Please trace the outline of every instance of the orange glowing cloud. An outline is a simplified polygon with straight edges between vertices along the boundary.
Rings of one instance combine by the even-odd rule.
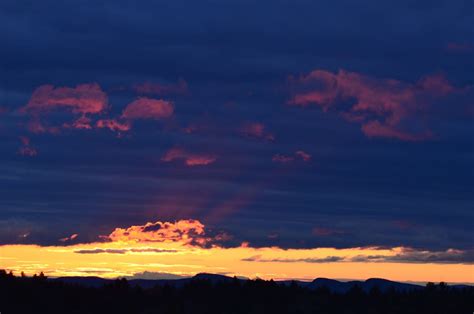
[[[70,87],[55,87],[51,85],[44,85],[37,88],[33,93],[28,103],[22,110],[26,112],[46,112],[62,108],[71,110],[74,113],[89,114],[87,113],[93,114],[101,112],[106,108],[108,100],[107,95],[102,90],[98,84],[93,83],[91,84],[82,84],[72,88]]]
[[[158,221],[153,223],[149,222],[144,225],[134,226],[125,229],[121,228],[116,228],[108,237],[112,242],[166,242],[179,243],[182,245],[191,245],[206,246],[217,240],[221,240],[223,236],[218,236],[213,238],[206,236],[204,225],[200,221],[190,219],[188,220],[180,220],[173,223],[171,222],[162,222]]]
[[[160,99],[154,99],[143,97],[141,97],[129,104],[124,110],[122,114],[122,118],[131,120],[138,119],[161,119],[168,118],[173,115],[174,111],[174,107],[172,102]]]
[[[361,128],[365,135],[372,137],[381,137],[396,138],[407,141],[411,141],[427,139],[432,136],[430,130],[418,131],[403,130],[402,125],[408,120],[413,120],[419,112],[425,110],[433,99],[451,94],[456,90],[443,76],[438,74],[424,77],[414,85],[391,79],[378,79],[352,72],[341,70],[336,73],[320,70],[315,70],[307,75],[290,79],[296,89],[303,90],[295,93],[288,103],[297,106],[307,106],[313,104],[319,106],[325,111],[332,109],[340,111],[336,105],[340,102],[353,102],[350,109],[346,111],[342,110],[341,115],[350,121],[361,123]]]
[[[183,160],[185,164],[190,167],[195,166],[201,166],[208,165],[213,163],[217,160],[217,156],[213,155],[197,153],[192,153],[180,148],[175,147],[168,150],[165,154],[161,159],[161,161],[166,162],[170,162],[176,160]]]

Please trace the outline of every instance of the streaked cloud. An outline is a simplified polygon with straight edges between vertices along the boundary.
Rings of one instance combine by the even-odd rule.
[[[289,163],[294,161],[299,160],[306,162],[310,162],[312,158],[311,154],[308,153],[302,150],[295,151],[292,155],[278,154],[273,155],[272,160],[273,162],[280,163]]]
[[[273,162],[282,163],[288,163],[294,161],[294,156],[290,156],[281,154],[275,154],[274,156],[273,154],[272,160]]]
[[[213,163],[217,160],[217,156],[212,154],[198,153],[193,153],[178,147],[174,147],[167,151],[161,159],[161,161],[166,162],[170,162],[176,160],[183,160],[186,166],[192,167],[195,166],[203,166],[208,165]]]
[[[322,258],[303,258],[293,259],[281,258],[265,259],[263,258],[259,255],[251,257],[242,259],[242,261],[255,262],[261,262],[265,263],[269,262],[278,263],[331,263],[343,261],[344,259],[343,257],[335,256],[329,256]]]
[[[73,234],[68,237],[66,237],[59,239],[59,241],[64,242],[69,242],[75,240],[79,235],[76,233]]]
[[[79,250],[75,251],[75,253],[82,254],[101,254],[105,253],[112,254],[116,254],[137,253],[175,253],[179,251],[175,250],[171,250],[152,248],[145,248],[139,249],[141,248],[123,249],[108,249],[98,248],[96,249],[89,249]]]

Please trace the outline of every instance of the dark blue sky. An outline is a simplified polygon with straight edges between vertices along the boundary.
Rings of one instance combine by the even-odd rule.
[[[400,245],[431,249],[473,249],[473,211],[474,3],[470,1],[398,1],[390,5],[381,1],[219,1],[8,1],[0,3],[0,243],[56,243],[59,238],[78,232],[78,241],[91,241],[117,227],[159,220],[193,218],[257,246],[307,247],[322,246],[346,247]],[[95,112],[85,109],[85,101],[96,101],[99,94],[108,100]],[[120,132],[99,127],[99,121],[113,121],[129,128]],[[166,104],[172,107],[171,115],[151,110]],[[44,85],[53,85],[48,92],[32,94]]]

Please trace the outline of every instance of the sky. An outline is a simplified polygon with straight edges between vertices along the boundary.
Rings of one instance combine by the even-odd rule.
[[[399,1],[392,3],[371,0],[318,2],[306,0],[147,1],[136,2],[121,0],[21,1],[5,0],[0,5],[0,237],[0,268],[31,273],[42,271],[52,276],[78,275],[154,277],[191,275],[202,271],[251,277],[311,279],[318,277],[362,279],[372,277],[417,281],[474,282],[474,155],[474,2],[461,0]]]

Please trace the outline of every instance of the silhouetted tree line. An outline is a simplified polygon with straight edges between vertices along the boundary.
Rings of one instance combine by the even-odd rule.
[[[145,289],[136,286],[132,287],[126,279],[119,279],[99,288],[94,288],[48,280],[42,273],[33,277],[19,276],[0,270],[0,314],[21,313],[129,313],[162,313],[166,314],[191,313],[195,314],[258,313],[323,313],[406,314],[412,313],[447,314],[472,314],[474,309],[474,287],[452,288],[444,284],[428,284],[425,288],[406,292],[399,292],[393,289],[383,292],[376,288],[366,293],[357,285],[345,294],[335,294],[325,287],[313,290],[295,284],[285,285],[279,284],[273,281],[253,280],[242,281],[237,279],[225,282],[213,283],[209,280],[193,280],[178,288],[168,285]]]

